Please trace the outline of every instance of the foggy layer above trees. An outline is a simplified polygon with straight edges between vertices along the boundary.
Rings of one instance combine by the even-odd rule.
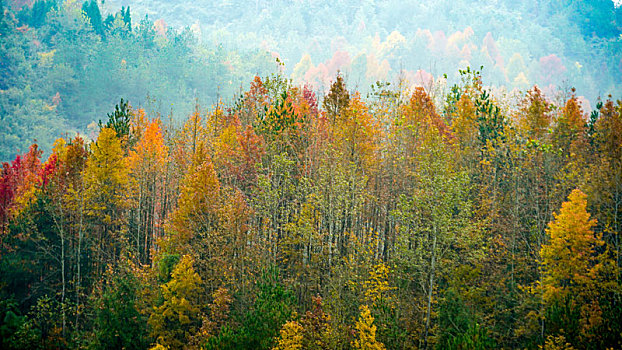
[[[546,92],[552,92],[571,83],[593,103],[597,97],[620,92],[622,72],[622,10],[609,0],[587,1],[521,1],[518,6],[515,1],[382,1],[274,1],[258,0],[251,2],[236,0],[215,2],[209,1],[174,2],[155,0],[111,1],[106,6],[131,6],[135,14],[161,19],[172,27],[182,28],[188,26],[205,42],[237,49],[260,48],[271,52],[285,63],[285,70],[299,83],[306,82],[325,90],[338,70],[347,74],[346,82],[354,88],[365,89],[377,80],[395,81],[400,75],[410,84],[423,83],[447,73],[451,84],[458,78],[458,69],[484,66],[484,79],[494,85],[523,89],[537,84]]]

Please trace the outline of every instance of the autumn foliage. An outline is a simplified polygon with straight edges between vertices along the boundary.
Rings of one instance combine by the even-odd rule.
[[[325,96],[276,75],[254,79],[237,100],[205,110],[199,104],[184,122],[168,121],[122,102],[99,125],[92,139],[80,136],[57,139],[49,156],[36,145],[2,166],[0,178],[0,326],[1,348],[40,348],[265,349],[357,349],[618,348],[620,344],[620,240],[622,213],[622,103],[606,100],[589,114],[573,91],[566,101],[556,102],[535,86],[511,104],[485,87],[479,71],[461,70],[462,82],[439,95],[440,88],[403,88],[379,83],[368,97],[348,88],[346,77],[337,74]],[[488,52],[501,61],[493,42],[488,40]]]

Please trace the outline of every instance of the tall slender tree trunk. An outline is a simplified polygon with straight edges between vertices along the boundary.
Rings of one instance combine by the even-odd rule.
[[[436,228],[433,228],[433,235],[434,233],[430,266],[429,287],[428,291],[428,295],[426,315],[425,326],[424,339],[424,343],[423,348],[426,349],[428,348],[428,338],[430,326],[431,311],[432,303],[432,298],[434,289],[435,277],[435,268],[437,236]]]
[[[143,186],[141,184],[139,187],[139,195],[137,213],[137,223],[136,244],[136,252],[138,256],[138,261],[142,262],[140,242],[141,236],[141,229],[142,223],[141,219],[143,190]]]
[[[63,337],[65,337],[66,325],[66,316],[65,299],[66,293],[65,252],[65,238],[64,227],[60,221],[63,220],[62,202],[58,206],[60,212],[59,216],[55,215],[54,210],[51,206],[50,209],[54,223],[60,235],[61,243],[61,261],[60,259],[61,267],[61,301],[62,331]]]
[[[80,304],[81,277],[81,249],[83,234],[84,203],[83,191],[80,191],[80,214],[78,234],[77,262],[77,271],[76,294],[76,312],[75,329],[78,330],[79,328]],[[82,190],[84,187],[82,182],[82,184]]]
[[[60,230],[61,240],[61,268],[62,290],[61,294],[62,316],[62,329],[63,337],[65,337],[66,321],[66,312],[65,303],[66,285],[65,262],[65,239],[64,230],[61,226]],[[62,218],[62,205],[61,207],[61,220]]]

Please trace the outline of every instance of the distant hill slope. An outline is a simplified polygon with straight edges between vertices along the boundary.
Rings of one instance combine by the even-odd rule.
[[[550,100],[565,96],[573,84],[587,111],[595,108],[597,97],[622,96],[622,9],[609,0],[582,1],[526,0],[517,5],[511,0],[485,1],[360,1],[346,0],[248,1],[234,0],[218,1],[106,0],[102,7],[102,0],[0,0],[0,156],[0,160],[8,160],[36,140],[47,152],[59,131],[87,133],[87,125],[95,125],[123,97],[137,107],[146,107],[151,114],[184,116],[193,111],[196,104],[211,105],[221,98],[232,99],[254,75],[264,75],[275,71],[277,57],[284,72],[298,84],[308,84],[316,91],[324,93],[339,71],[344,76],[348,87],[366,93],[376,81],[400,83],[402,88],[418,85],[440,87],[460,81],[459,69],[483,66],[482,77],[497,95],[514,90],[522,93],[536,83]]]
[[[264,75],[274,71],[274,59],[263,50],[228,50],[219,45],[202,44],[188,31],[166,31],[162,23],[134,17],[124,8],[101,10],[99,4],[92,0],[83,4],[75,1],[40,0],[36,1],[20,0],[12,1],[0,0],[0,162],[14,159],[15,154],[22,153],[35,141],[48,155],[56,137],[63,135],[70,137],[77,133],[90,135],[99,121],[107,118],[107,114],[123,98],[136,108],[144,108],[150,116],[161,115],[167,119],[180,119],[191,113],[198,107],[215,104],[220,98],[231,99],[255,74]]]
[[[458,79],[457,68],[484,65],[484,77],[495,84],[520,88],[538,84],[550,93],[569,81],[575,82],[578,92],[592,99],[611,93],[620,93],[622,84],[622,10],[609,0],[583,1],[552,1],[530,0],[517,3],[509,0],[485,1],[369,1],[283,0],[269,1],[265,0],[247,1],[235,0],[217,1],[109,0],[106,4],[113,7],[130,6],[134,14],[163,20],[172,27],[192,26],[207,41],[231,47],[254,47],[269,50],[285,62],[287,71],[298,81],[311,83],[320,88],[325,87],[338,70],[346,73],[349,84],[365,86],[377,80],[393,80],[401,70],[411,83],[424,81],[430,72],[437,77],[447,72],[450,79]]]

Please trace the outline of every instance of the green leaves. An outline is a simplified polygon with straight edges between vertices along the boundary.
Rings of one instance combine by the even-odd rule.
[[[281,328],[291,317],[294,310],[295,301],[292,291],[284,287],[279,277],[279,273],[277,267],[267,267],[263,272],[257,286],[257,294],[254,302],[248,310],[243,310],[238,316],[239,327],[234,328],[230,326],[223,329],[218,336],[209,339],[206,349],[270,349],[277,344],[277,337]]]
[[[100,131],[104,128],[108,128],[113,129],[116,133],[117,137],[121,139],[124,138],[129,140],[130,136],[130,127],[131,120],[133,116],[130,108],[128,102],[121,99],[120,103],[115,106],[115,112],[107,114],[108,120],[104,125],[100,119],[99,124]]]
[[[102,294],[95,297],[93,303],[95,312],[93,329],[94,337],[90,345],[94,349],[145,349],[148,345],[147,318],[138,311],[138,294],[139,282],[127,267],[123,265],[118,273],[105,276],[108,280],[102,287]]]

